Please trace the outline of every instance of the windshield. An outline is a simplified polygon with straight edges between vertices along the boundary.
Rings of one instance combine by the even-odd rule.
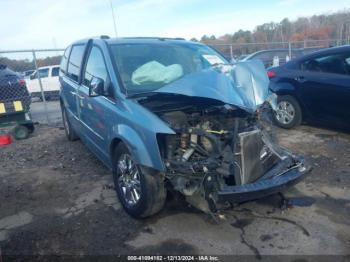
[[[111,45],[112,56],[117,66],[120,76],[128,95],[151,92],[156,90],[187,75],[192,74],[207,69],[216,64],[227,64],[226,59],[213,49],[207,46],[195,44],[154,44],[146,43],[144,44],[117,44]]]

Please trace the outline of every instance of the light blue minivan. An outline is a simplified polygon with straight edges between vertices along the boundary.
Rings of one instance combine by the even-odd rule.
[[[81,139],[86,145],[113,173],[116,191],[124,209],[133,217],[145,217],[156,213],[163,207],[168,190],[181,193],[190,204],[206,212],[214,212],[230,203],[246,201],[281,191],[287,186],[295,184],[310,170],[301,157],[292,154],[271,142],[269,135],[262,122],[261,112],[270,110],[272,104],[268,87],[269,82],[262,64],[254,61],[230,65],[220,53],[205,45],[180,39],[158,38],[111,38],[103,36],[78,41],[69,46],[64,53],[60,68],[60,100],[65,131],[69,140]]]

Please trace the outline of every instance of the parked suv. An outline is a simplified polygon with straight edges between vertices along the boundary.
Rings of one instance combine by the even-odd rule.
[[[297,182],[310,170],[301,158],[288,152],[272,142],[262,120],[262,112],[267,100],[271,101],[268,91],[268,79],[262,62],[252,61],[231,65],[218,53],[206,45],[177,39],[155,38],[124,38],[112,39],[102,37],[77,41],[68,47],[63,56],[60,69],[60,80],[61,88],[60,99],[65,130],[69,140],[75,140],[79,137],[98,158],[112,170],[116,190],[122,205],[129,214],[136,217],[146,217],[159,211],[163,206],[168,190],[175,190],[184,195],[189,203],[205,212],[214,212],[225,204],[250,200],[274,193]]]

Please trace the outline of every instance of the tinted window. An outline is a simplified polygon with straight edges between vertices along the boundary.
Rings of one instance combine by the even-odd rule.
[[[72,80],[77,81],[78,81],[80,68],[84,52],[85,48],[85,46],[83,45],[76,45],[72,47],[72,50],[69,58],[68,67],[68,75]]]
[[[39,69],[39,76],[42,78],[48,77],[49,73],[49,68],[45,68],[47,69]]]
[[[61,61],[60,68],[63,73],[66,73],[67,65],[67,63],[69,55],[71,49],[70,45],[65,51],[63,56],[62,57]]]
[[[278,50],[274,51],[268,51],[256,54],[257,55],[253,56],[253,59],[260,59],[264,64],[269,66],[273,64],[273,60],[278,58],[280,64],[281,63],[286,63],[287,57],[288,55],[289,57],[289,51],[287,50]]]
[[[321,72],[326,73],[330,73],[346,75],[350,75],[350,66],[348,62],[350,57],[350,53],[346,54],[336,54],[323,56],[314,58],[304,61],[301,65],[301,69],[305,71]]]
[[[56,67],[52,68],[52,77],[55,77],[59,75],[59,67]]]
[[[86,67],[84,78],[84,85],[89,86],[93,77],[97,77],[103,79],[106,84],[107,80],[107,71],[103,56],[103,55],[100,49],[94,46],[93,46],[89,55],[89,56]]]

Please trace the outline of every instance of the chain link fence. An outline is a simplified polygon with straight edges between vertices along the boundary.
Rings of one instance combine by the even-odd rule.
[[[59,65],[64,49],[44,49],[42,50],[18,50],[0,51],[0,117],[23,112],[29,112],[35,122],[54,125],[60,122],[59,99]]]
[[[290,42],[249,43],[217,44],[208,44],[217,50],[224,55],[227,59],[232,60],[240,61],[246,59],[258,59],[262,60],[265,66],[267,67],[280,65],[291,59],[301,56],[320,49],[348,44],[350,44],[348,41],[342,40],[331,39],[327,40],[310,40]]]
[[[46,124],[55,125],[61,123],[61,118],[60,107],[58,99],[59,89],[59,82],[58,78],[60,61],[63,54],[64,49],[44,49],[42,50],[18,50],[0,51],[0,116],[15,112],[30,112],[33,121]],[[348,44],[347,42],[338,40],[324,40],[320,41],[278,42],[268,43],[230,44],[221,44],[211,45],[229,59],[239,60],[246,59],[258,59],[262,60],[266,67],[274,66],[282,64],[288,60],[308,53],[323,48]]]

